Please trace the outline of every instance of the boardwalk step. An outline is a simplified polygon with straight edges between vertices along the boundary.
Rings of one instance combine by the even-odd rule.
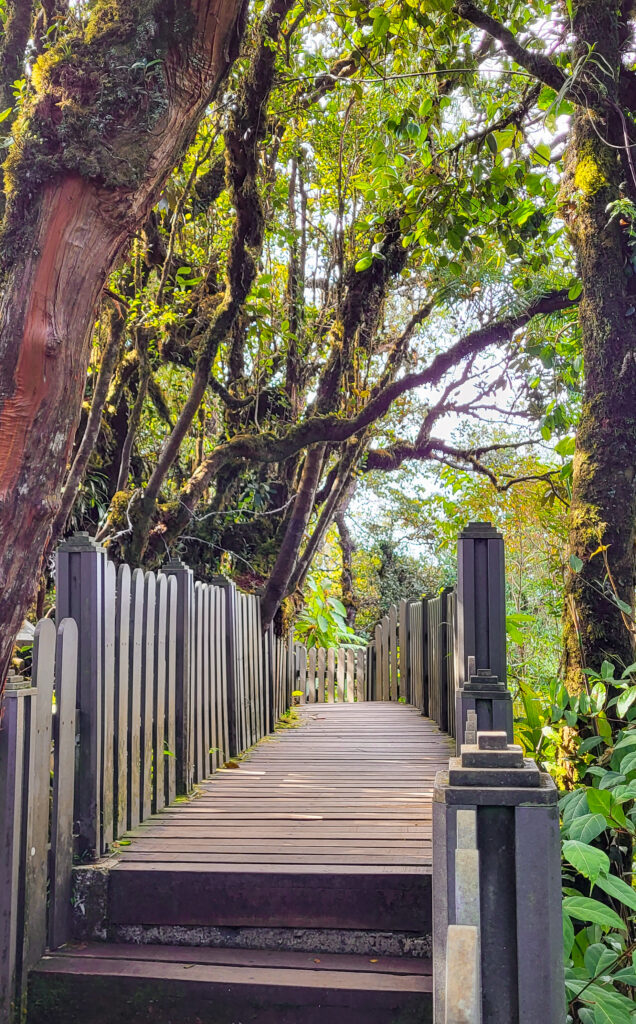
[[[432,1008],[430,962],[417,960],[248,950],[94,944],[63,950],[45,957],[30,975],[27,1024],[151,1024],[293,1024],[431,1024]]]
[[[429,933],[431,926],[431,877],[429,868],[334,866],[317,867],[256,865],[231,867],[191,863],[124,862],[110,872],[108,917],[110,926],[147,925],[368,929],[387,931]]]

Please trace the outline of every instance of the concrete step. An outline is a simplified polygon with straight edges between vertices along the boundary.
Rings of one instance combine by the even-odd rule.
[[[361,956],[140,945],[95,944],[66,948],[44,957],[29,976],[27,1024],[160,1024],[326,1024],[429,1024],[432,1020],[432,984],[430,962],[405,958],[370,958]]]

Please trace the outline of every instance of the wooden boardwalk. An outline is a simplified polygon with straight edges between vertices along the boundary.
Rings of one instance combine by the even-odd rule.
[[[33,977],[33,999],[57,978],[60,1021],[70,1022],[88,1001],[91,976],[112,980],[109,1022],[147,1020],[130,1014],[136,985],[146,979],[173,1010],[160,1021],[208,1019],[192,1009],[195,980],[202,984],[202,1008],[228,998],[228,1009],[218,1016],[220,1022],[249,1021],[356,1023],[430,1022],[430,1003],[431,859],[432,788],[436,772],[447,766],[453,742],[415,708],[397,703],[307,705],[299,709],[299,727],[280,731],[257,745],[237,768],[221,770],[200,786],[196,797],[164,810],[130,833],[130,842],[110,870],[108,893],[108,943],[66,949],[44,960]],[[377,954],[374,950],[389,937],[420,944],[420,959]],[[301,953],[293,943],[300,929],[316,942]],[[187,1011],[178,1010],[182,982],[187,981]],[[36,1024],[49,1019],[50,1007],[29,1017]],[[333,935],[341,942],[339,956],[328,953]],[[240,940],[243,948],[213,949]],[[253,936],[264,937],[262,950],[254,946]],[[350,947],[342,944],[342,936],[353,936]],[[343,955],[349,947],[360,955]]]

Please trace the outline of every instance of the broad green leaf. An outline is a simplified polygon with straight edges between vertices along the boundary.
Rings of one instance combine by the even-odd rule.
[[[592,841],[596,838],[607,828],[607,824],[605,816],[599,813],[588,814],[575,818],[570,824],[567,830],[570,838],[578,840],[584,843],[588,843]]]
[[[636,912],[636,890],[615,875],[608,874],[597,878],[595,882],[596,886],[632,910]]]
[[[632,686],[623,691],[621,695],[617,698],[616,707],[619,715],[622,717],[636,700],[636,686]]]
[[[609,792],[593,788],[589,788],[587,792],[588,805],[592,813],[599,813],[609,817],[611,816],[611,796]]]
[[[609,872],[610,864],[609,858],[604,852],[578,840],[567,840],[563,845],[563,854],[566,860],[587,878],[594,882],[600,874]]]
[[[577,555],[572,554],[569,559],[569,563],[572,570],[576,573],[580,572],[583,567],[583,562]]]
[[[625,926],[621,918],[610,908],[593,898],[581,896],[567,896],[563,901],[563,909],[566,914],[585,923],[597,924],[604,928],[625,931]]]
[[[563,954],[565,963],[569,960],[574,942],[574,929],[571,918],[566,914],[564,913],[562,918],[563,922]]]

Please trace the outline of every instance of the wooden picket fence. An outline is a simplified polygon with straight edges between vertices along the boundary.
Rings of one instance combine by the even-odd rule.
[[[0,742],[0,1021],[19,1021],[27,973],[48,947],[55,949],[70,938],[71,876],[73,860],[92,860],[108,853],[115,841],[272,731],[290,702],[297,674],[297,658],[292,641],[261,630],[259,598],[238,592],[231,582],[219,576],[212,584],[195,583],[190,569],[178,560],[169,561],[158,574],[121,565],[117,571],[104,550],[85,535],[75,535],[57,549],[56,608],[61,627],[43,619],[36,628],[31,681],[11,675],[7,685]]]
[[[455,706],[456,690],[460,683],[455,623],[457,600],[455,589],[447,588],[436,597],[413,601],[403,600],[391,607],[380,623],[375,626],[375,641],[367,651],[366,662],[368,666],[366,687],[367,699],[410,703],[435,720],[441,729],[455,736]]]
[[[6,686],[0,735],[0,952],[0,1021],[19,1020],[21,999],[26,988],[27,973],[41,957],[46,947],[56,948],[68,940],[70,932],[76,733],[76,694],[78,631],[75,621],[65,618],[57,629],[51,620],[41,620],[35,632],[31,680],[10,673]]]
[[[298,690],[302,691],[308,703],[341,702],[356,702],[366,700],[366,667],[367,653],[365,648],[312,648],[308,651],[300,645],[296,645],[297,677]]]

